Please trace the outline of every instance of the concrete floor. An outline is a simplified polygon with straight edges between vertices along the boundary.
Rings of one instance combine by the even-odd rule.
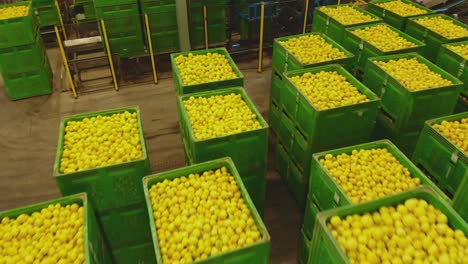
[[[150,83],[122,87],[119,92],[109,89],[81,94],[77,100],[73,99],[71,92],[60,92],[68,88],[57,49],[49,50],[49,56],[54,72],[54,94],[17,101],[10,101],[7,97],[0,79],[0,211],[56,198],[61,196],[55,184],[52,173],[61,118],[74,114],[137,105],[141,108],[145,139],[153,173],[184,166],[184,154],[179,134],[177,110],[175,100],[175,91],[170,72],[159,73],[160,82],[156,85]],[[271,236],[271,263],[297,263],[298,241],[303,212],[297,206],[287,188],[274,170],[273,161],[274,139],[270,139],[269,167],[267,181],[266,209],[264,219]],[[249,95],[266,120],[268,116],[270,82],[270,61],[266,57],[264,73],[259,74],[256,70],[257,62],[254,57],[250,60],[237,63],[245,77],[245,87]]]

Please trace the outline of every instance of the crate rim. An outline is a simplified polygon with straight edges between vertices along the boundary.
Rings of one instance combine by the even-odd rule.
[[[159,245],[159,241],[156,229],[152,205],[149,192],[150,186],[162,181],[175,179],[187,175],[185,171],[189,170],[193,173],[201,173],[210,170],[226,167],[235,179],[238,185],[245,203],[249,208],[253,218],[262,237],[261,240],[250,245],[235,249],[222,254],[214,255],[202,260],[195,261],[192,263],[203,263],[211,261],[220,256],[233,254],[243,249],[254,247],[258,245],[270,243],[271,238],[265,225],[247,191],[231,158],[229,157],[222,158],[182,167],[175,169],[146,176],[142,180],[146,202],[146,206],[148,210],[149,219],[153,243],[157,261],[158,263],[162,263],[162,258]]]
[[[147,151],[144,136],[141,116],[141,112],[139,106],[133,106],[129,107],[126,107],[104,110],[82,113],[61,118],[59,129],[59,133],[55,163],[54,161],[53,174],[54,178],[59,177],[65,177],[79,173],[85,173],[90,171],[97,170],[105,168],[113,168],[124,165],[146,160],[148,159]],[[60,163],[61,157],[63,153],[63,143],[65,128],[65,124],[71,119],[80,118],[93,117],[104,114],[106,115],[111,114],[115,114],[124,112],[129,110],[137,113],[138,128],[139,127],[140,142],[142,149],[142,157],[138,159],[119,163],[81,170],[70,173],[64,173],[60,172]]]
[[[373,104],[376,102],[380,101],[380,98],[366,86],[355,77],[351,74],[342,66],[338,64],[331,64],[315,67],[296,70],[286,72],[283,74],[289,84],[293,86],[309,103],[315,111],[322,113],[326,113],[331,112],[340,111],[344,109]],[[289,75],[300,73],[306,73],[308,72],[313,73],[317,73],[322,71],[326,71],[329,72],[333,71],[338,72],[341,76],[345,77],[347,81],[351,83],[360,93],[366,96],[369,101],[348,105],[327,109],[321,110],[317,109],[312,102],[290,79]],[[350,82],[350,80],[356,81],[360,84],[358,88]]]
[[[432,13],[434,14],[430,14],[419,16],[408,18],[415,26],[422,28],[426,31],[429,31],[434,34],[437,35],[438,38],[443,40],[456,42],[461,41],[468,39],[468,36],[457,38],[451,39],[447,38],[436,32],[416,22],[416,20],[421,19],[427,17],[435,17],[439,16],[442,17],[447,20],[451,20],[454,24],[466,28],[464,29],[468,29],[468,25],[465,24],[444,14]]]
[[[459,113],[451,115],[440,117],[426,121],[425,124],[428,128],[443,138],[445,142],[443,143],[449,144],[452,146],[460,153],[464,156],[465,160],[468,160],[468,153],[466,153],[457,145],[456,145],[444,135],[436,129],[432,127],[432,125],[441,123],[442,121],[446,121],[450,122],[462,120],[460,119],[464,118],[468,118],[468,112],[461,112],[463,113]]]
[[[379,22],[377,23],[376,23],[345,28],[346,31],[353,37],[359,40],[360,40],[373,49],[386,54],[399,54],[402,52],[410,52],[414,50],[415,49],[419,49],[425,46],[426,45],[422,41],[418,40],[406,33],[384,22]],[[414,44],[416,44],[416,46],[395,50],[388,51],[384,51],[378,48],[371,43],[364,39],[356,35],[353,31],[360,29],[374,27],[380,25],[384,25],[388,27],[402,38]]]
[[[317,13],[321,13],[325,15],[335,22],[344,27],[349,27],[361,25],[370,24],[381,22],[383,22],[382,18],[358,6],[356,6],[352,4],[335,4],[337,5],[333,5],[321,6],[315,9]],[[328,15],[327,15],[320,9],[327,8],[335,8],[340,7],[342,6],[347,6],[352,8],[363,14],[368,15],[375,19],[375,20],[364,22],[353,24],[346,25],[342,24],[332,17]]]
[[[188,130],[190,139],[196,143],[200,142],[204,142],[215,141],[245,133],[250,133],[263,130],[268,130],[269,126],[248,95],[244,88],[240,87],[232,87],[228,88],[205,91],[180,95],[176,97],[180,105],[181,114],[183,115],[178,118],[184,119],[184,120],[188,126]],[[257,117],[257,119],[262,126],[261,128],[230,134],[225,135],[218,137],[206,139],[201,140],[196,138],[193,132],[192,124],[189,118],[185,107],[184,102],[186,98],[195,97],[209,97],[219,95],[231,94],[232,93],[237,94],[241,94],[242,98],[254,115],[255,114]]]
[[[368,65],[370,63],[386,74],[387,78],[391,79],[401,86],[407,92],[415,94],[421,94],[428,93],[435,89],[451,89],[455,86],[460,86],[464,84],[457,78],[444,70],[437,65],[431,62],[420,54],[413,52],[409,53],[405,53],[374,57],[368,58]],[[378,65],[375,61],[386,61],[396,59],[406,59],[409,58],[416,58],[419,62],[424,64],[429,67],[432,72],[434,70],[431,67],[439,70],[445,74],[445,77],[441,74],[443,78],[448,80],[453,83],[450,85],[440,87],[434,87],[417,91],[412,91],[391,75],[386,72],[383,68]]]
[[[221,48],[216,48],[204,49],[188,51],[173,53],[170,54],[171,63],[173,67],[173,71],[177,77],[177,79],[181,85],[181,86],[190,88],[191,87],[195,87],[201,85],[206,85],[223,81],[229,81],[239,79],[244,79],[244,76],[234,61],[229,53],[225,47],[219,47]],[[223,54],[228,61],[232,69],[236,73],[237,77],[225,80],[220,80],[202,83],[196,84],[186,85],[182,80],[180,72],[175,62],[175,58],[179,56],[187,56],[188,54],[201,55],[207,54],[208,53],[214,53]]]
[[[371,210],[365,210],[369,207],[375,208],[374,211],[381,207],[395,206],[403,202],[408,199],[416,197],[420,199],[424,199],[417,196],[417,195],[428,196],[432,196],[438,202],[442,204],[452,217],[454,217],[462,226],[463,231],[466,235],[468,232],[468,225],[461,217],[451,206],[451,205],[439,197],[437,193],[429,187],[425,186],[417,187],[413,189],[384,197],[379,199],[355,205],[334,208],[329,210],[319,212],[317,215],[317,222],[316,229],[320,226],[329,240],[334,246],[340,258],[350,264],[348,256],[343,251],[337,241],[333,236],[326,225],[329,219],[333,216],[338,216],[341,218],[348,215],[357,214],[361,215]],[[317,230],[314,231],[315,234]]]
[[[26,214],[31,215],[33,212],[29,213],[25,212],[32,207],[37,207],[42,208],[35,211],[34,212],[37,212],[49,205],[58,203],[63,205],[64,203],[69,204],[76,203],[80,204],[83,208],[83,215],[84,219],[83,230],[84,245],[85,263],[91,263],[92,258],[91,253],[89,249],[89,230],[88,221],[90,216],[88,214],[88,208],[92,210],[91,205],[87,197],[87,193],[82,192],[71,195],[65,196],[58,198],[37,203],[30,204],[26,205],[16,208],[8,209],[0,212],[0,219],[4,217],[15,218],[16,218],[21,214]],[[11,215],[16,215],[13,217]]]
[[[340,184],[336,181],[334,177],[330,175],[328,170],[320,163],[320,158],[323,158],[327,154],[337,155],[346,153],[348,154],[352,152],[352,150],[359,150],[377,148],[384,148],[388,150],[397,160],[404,167],[409,170],[412,170],[416,173],[411,173],[412,178],[419,178],[421,181],[421,185],[411,189],[403,191],[403,192],[407,191],[412,190],[421,186],[427,186],[432,189],[436,192],[438,196],[446,201],[451,201],[443,192],[439,190],[437,186],[414,164],[394,143],[387,139],[380,139],[382,140],[373,141],[360,144],[319,152],[312,155],[313,160],[317,163],[319,167],[331,181],[335,184],[337,188],[339,193],[343,196],[350,205],[358,205],[353,203],[352,203],[345,191],[342,188]],[[396,195],[402,192],[398,192],[375,199],[370,201],[378,200],[388,196]],[[409,167],[403,165],[402,162],[403,161],[409,164]],[[422,180],[423,180],[430,184],[422,184]],[[368,201],[363,203],[370,202]]]
[[[314,63],[306,64],[303,63],[285,47],[279,42],[282,41],[286,41],[290,39],[302,37],[300,36],[306,36],[317,35],[324,39],[325,41],[326,42],[336,48],[340,51],[345,53],[346,57],[342,58],[338,58],[330,61],[355,58],[354,54],[350,52],[341,45],[336,42],[332,39],[323,33],[317,32],[311,32],[309,33],[299,34],[286,36],[277,38],[274,39],[274,42],[286,51],[288,55],[286,56],[290,57],[295,60],[295,62],[305,67],[313,66],[314,65],[327,62],[327,61],[318,62]]]
[[[373,0],[368,3],[368,4],[380,9],[385,10],[385,13],[390,13],[396,16],[398,16],[406,19],[407,18],[416,17],[424,15],[434,14],[434,11],[422,5],[417,4],[411,1],[405,0]],[[427,12],[426,14],[413,15],[407,16],[402,16],[388,9],[383,8],[375,4],[377,4],[389,2],[393,2],[395,1],[399,1],[409,4]]]

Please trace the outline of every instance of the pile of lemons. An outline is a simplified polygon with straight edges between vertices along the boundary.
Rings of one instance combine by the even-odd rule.
[[[411,177],[410,171],[399,162],[394,155],[384,148],[377,148],[375,149],[367,149],[353,150],[351,154],[344,153],[334,156],[330,154],[325,155],[324,159],[319,160],[321,164],[340,186],[344,191],[348,198],[355,204],[373,200],[392,194],[408,190],[420,185],[420,179]]]
[[[45,263],[49,264],[62,263],[85,263],[84,232],[84,215],[83,208],[77,204],[63,206],[60,204],[53,204],[39,211],[29,214],[22,214],[14,219],[7,217],[2,218],[0,224],[0,263]]]
[[[461,56],[465,59],[468,59],[468,45],[466,44],[463,44],[459,45],[448,45],[447,48],[451,50],[457,54]]]
[[[258,129],[262,127],[256,116],[249,107],[240,94],[231,93],[226,95],[219,95],[207,97],[191,97],[183,102],[189,118],[194,135],[197,140],[204,140],[217,137]]]
[[[217,53],[211,53],[196,55],[190,53],[186,56],[180,55],[175,58],[175,62],[180,73],[183,84],[188,85],[192,85],[205,83],[226,80],[233,79],[238,77],[229,63],[229,60],[224,55]]]
[[[290,78],[291,82],[309,99],[314,107],[319,110],[323,110],[340,107],[348,105],[356,104],[368,101],[368,98],[363,94],[342,75],[335,71],[322,71],[314,74],[309,72],[299,76],[294,76]]]
[[[160,250],[162,255],[163,263],[190,263],[240,248],[250,245],[261,240],[261,235],[249,209],[241,194],[235,179],[229,172],[226,167],[214,170],[206,171],[201,174],[192,174],[171,180],[165,180],[150,187],[150,194]]]
[[[65,129],[63,150],[61,159],[60,172],[65,173],[70,173],[82,170],[140,159],[143,155],[137,113],[131,113],[127,111],[115,114],[108,116],[99,115],[95,117],[85,118],[80,121],[69,121],[66,125]]]
[[[468,118],[464,118],[457,121],[443,121],[439,124],[435,124],[432,126],[448,139],[455,145],[461,149],[468,155]]]
[[[354,8],[350,6],[339,6],[337,7],[325,7],[319,8],[322,12],[334,19],[343,25],[351,25],[363,23],[367,22],[376,21],[377,19],[369,15],[365,14]]]
[[[412,91],[417,91],[434,88],[451,85],[452,82],[444,78],[439,74],[431,70],[428,66],[424,64],[419,62],[416,58],[407,59],[403,58],[403,59],[394,60],[390,60],[386,62],[382,61],[375,62],[382,68],[390,75],[396,79],[408,89]]]
[[[20,6],[0,7],[0,20],[4,20],[14,18],[27,16],[29,11],[28,6],[24,5],[20,5]]]
[[[427,14],[429,12],[426,10],[418,7],[398,0],[394,0],[396,1],[392,1],[380,3],[376,3],[376,5],[382,8],[390,11],[394,13],[403,17],[407,17],[411,16]]]
[[[448,39],[455,39],[464,37],[468,37],[468,29],[455,24],[452,20],[446,19],[437,15],[436,17],[424,17],[419,19],[413,20],[417,23],[435,32]]]
[[[379,25],[366,27],[365,28],[353,30],[352,33],[359,37],[368,42],[380,50],[384,52],[399,50],[416,47],[415,43],[409,41],[402,37],[388,26],[384,24]]]
[[[468,240],[462,230],[455,230],[450,226],[447,216],[423,199],[411,198],[396,206],[382,207],[376,211],[360,215],[356,214],[349,215],[344,218],[333,216],[327,225],[329,230],[351,262],[352,263],[412,263],[416,264],[427,263],[453,264],[460,263],[466,263],[468,256]]]
[[[342,58],[346,58],[346,54],[325,41],[325,39],[318,35],[306,35],[295,38],[292,38],[285,41],[280,41],[279,43],[295,56],[302,64],[311,64],[340,59]]]

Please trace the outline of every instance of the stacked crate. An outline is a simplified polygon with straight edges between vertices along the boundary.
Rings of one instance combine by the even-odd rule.
[[[443,44],[458,42],[468,40],[468,26],[465,24],[446,15],[442,14],[430,14],[432,15],[421,16],[410,18],[409,19],[406,26],[405,32],[412,37],[424,42],[425,46],[420,50],[420,54],[432,62],[436,62],[439,51]],[[455,25],[466,30],[466,34],[465,35],[453,38],[450,38],[441,34],[441,32],[437,32],[432,29],[422,25],[418,23],[419,19],[437,18],[452,22]]]
[[[368,3],[368,10],[369,12],[381,17],[385,22],[399,30],[404,31],[408,22],[410,18],[417,17],[423,15],[431,14],[434,12],[432,10],[424,6],[408,0],[374,0]],[[397,1],[401,6],[401,10],[391,10],[384,7],[387,5]],[[413,8],[415,13],[409,12],[408,8]],[[402,14],[401,12],[406,9],[407,14]]]
[[[443,200],[450,202],[449,198],[421,171],[394,145],[389,140],[383,140],[326,151],[314,154],[311,162],[310,185],[308,191],[308,200],[305,212],[302,230],[302,236],[300,240],[300,253],[299,255],[300,263],[310,263],[310,256],[318,253],[312,253],[309,248],[315,238],[317,227],[318,216],[319,212],[341,207],[345,207],[351,205],[355,205],[347,194],[337,180],[337,176],[332,174],[324,165],[321,161],[325,160],[330,155],[334,157],[343,154],[351,155],[354,151],[378,149],[385,149],[395,157],[398,162],[408,170],[412,178],[418,178],[421,185],[426,186],[431,189]],[[385,184],[381,184],[380,188],[386,188]],[[403,192],[411,192],[411,188]],[[361,190],[356,185],[356,191]],[[382,199],[382,198],[372,199],[372,201]],[[353,171],[349,173],[358,173],[358,171]],[[395,177],[395,175],[391,175],[388,177]],[[358,164],[365,166],[365,164]]]
[[[389,139],[394,143],[406,154],[411,156],[414,150],[420,132],[426,120],[437,117],[447,115],[452,113],[458,100],[462,85],[460,81],[420,55],[415,53],[402,54],[370,58],[364,73],[363,82],[368,87],[381,98],[381,112],[376,120],[378,120],[374,135],[376,139],[384,138]],[[394,77],[381,68],[377,63],[378,61],[385,62],[392,60],[405,59],[411,59],[416,58],[419,62],[428,66],[430,70],[439,74],[444,78],[452,82],[452,85],[417,91],[412,91],[407,88]]]
[[[177,101],[181,134],[187,164],[193,164],[211,160],[216,158],[229,157],[233,160],[245,186],[259,212],[263,215],[266,189],[266,181],[268,146],[268,125],[255,107],[243,88],[239,87],[229,88],[182,95],[178,96]],[[231,134],[209,139],[201,140],[195,138],[187,112],[183,103],[191,97],[208,97],[229,94],[239,94],[246,103],[250,109],[256,116],[261,125],[260,129],[253,130]]]
[[[298,35],[275,39],[273,50],[273,66],[271,90],[270,115],[269,119],[270,125],[278,140],[276,151],[277,169],[290,188],[301,207],[305,204],[310,171],[310,164],[312,153],[326,149],[360,143],[369,140],[373,129],[379,105],[378,98],[341,66],[335,64],[342,64],[347,68],[351,68],[350,61],[353,56],[322,33],[310,33],[304,35],[318,35],[337,48],[345,52],[346,58],[307,65],[302,63],[289,51],[280,42],[303,35]],[[336,72],[343,76],[370,100],[365,103],[323,110],[315,108],[306,95],[295,86],[291,80],[292,77],[323,72]]]
[[[365,68],[369,58],[373,57],[380,56],[413,52],[417,52],[422,49],[425,45],[424,43],[406,34],[395,28],[384,23],[376,23],[369,25],[364,25],[346,28],[345,36],[344,36],[342,45],[352,53],[356,56],[355,57],[353,64],[356,70],[363,72]],[[360,30],[383,25],[387,26],[393,31],[397,33],[400,37],[416,45],[413,47],[389,51],[385,51],[376,46],[353,33],[353,31]]]
[[[31,6],[31,2],[19,2],[14,4],[0,5],[0,13],[2,8],[21,7],[26,7],[28,13],[20,16],[0,20],[0,29],[1,33],[0,42],[0,73],[2,74],[8,96],[13,100],[48,94],[52,93],[52,73],[46,52],[36,19]]]
[[[142,23],[142,18],[140,13],[138,0],[116,0],[112,1],[102,0],[94,0],[96,15],[100,25],[100,20],[104,20],[111,51],[113,54],[117,54],[121,57],[125,58],[135,56],[144,55],[146,51]],[[102,26],[100,26],[102,39],[104,39]]]
[[[5,239],[2,242],[2,246],[9,246],[17,252],[12,255],[4,250],[0,256],[3,262],[17,263],[25,259],[19,247],[18,249],[19,242],[34,234],[41,238],[42,243],[36,240],[35,247],[36,256],[32,255],[29,251],[28,256],[32,257],[30,261],[58,263],[68,260],[61,254],[64,252],[66,257],[74,259],[69,261],[77,260],[80,254],[84,263],[111,263],[110,256],[92,206],[85,192],[76,194],[32,205],[0,212],[0,228],[6,227],[1,230],[13,229],[7,225],[15,220],[18,225],[17,230],[21,235],[9,241]],[[77,231],[75,234],[69,233],[68,236],[59,238],[58,234],[67,234],[63,231],[69,232],[73,229],[64,229],[65,225],[59,226],[66,220],[73,221],[74,227],[78,224],[82,224],[82,229]],[[73,212],[72,207],[78,205],[77,210],[82,210],[83,214],[83,218],[58,219],[63,217],[64,209],[70,209],[67,213],[72,216],[76,217],[77,211]],[[26,222],[21,222],[20,218],[28,220],[31,233],[27,234],[23,231],[29,230],[20,226]],[[40,232],[39,234],[32,228],[30,223],[34,223]],[[37,259],[39,249],[43,259]],[[51,219],[46,218],[45,214],[50,214]],[[7,232],[2,231],[6,238]],[[15,260],[12,256],[20,257]],[[62,247],[55,247],[56,243]],[[68,241],[72,239],[76,239],[76,241]],[[46,244],[47,240],[51,245]],[[52,231],[54,227],[56,231]]]
[[[157,263],[169,263],[178,261],[180,257],[182,263],[192,263],[193,254],[193,249],[186,248],[179,251],[178,257],[165,250],[175,244],[168,242],[171,238],[180,232],[176,230],[172,231],[160,232],[162,225],[158,224],[158,221],[156,209],[159,205],[155,203],[152,189],[155,185],[169,182],[175,186],[182,184],[182,182],[191,176],[198,174],[200,178],[207,177],[203,174],[208,171],[214,171],[225,168],[228,173],[233,176],[235,183],[239,189],[241,201],[245,204],[249,212],[247,216],[252,220],[258,230],[259,236],[257,240],[253,240],[251,244],[239,242],[239,245],[233,248],[225,246],[226,241],[222,241],[223,233],[211,232],[206,232],[207,228],[214,230],[222,230],[217,227],[225,223],[221,217],[216,216],[222,210],[212,213],[218,219],[217,223],[205,224],[203,227],[205,231],[201,231],[204,237],[208,234],[207,242],[213,241],[213,238],[218,238],[216,247],[212,245],[205,247],[213,253],[204,253],[194,261],[196,262],[227,263],[238,264],[247,263],[264,264],[268,264],[270,260],[270,236],[255,206],[255,202],[249,194],[245,182],[238,173],[235,165],[231,159],[227,158],[222,158],[201,163],[145,177],[143,180],[143,184],[145,191],[146,202],[150,219],[151,232],[154,244],[153,250],[156,255]],[[226,221],[234,221],[247,222],[230,211]],[[249,227],[245,226],[237,225],[235,236],[239,236]],[[195,191],[212,191],[211,186],[205,186],[201,185]],[[190,233],[183,238],[185,240],[194,238],[194,233],[190,229]],[[218,253],[218,247],[222,246],[227,248]],[[177,212],[169,212],[178,219]],[[199,201],[199,207],[200,209],[205,201]],[[193,230],[197,229],[197,225],[195,222]],[[226,190],[226,194],[232,192],[232,190]],[[197,217],[201,224],[204,221]],[[231,229],[231,227],[224,226],[223,228]],[[187,202],[193,197],[187,197]],[[168,235],[163,238],[163,233]],[[195,212],[191,216],[199,214]],[[201,249],[199,243],[197,249]],[[167,259],[172,256],[173,260]],[[182,177],[187,178],[182,181]],[[190,189],[184,187],[183,190]],[[182,216],[183,212],[178,212]],[[221,196],[218,201],[223,199]],[[187,253],[189,257],[187,261]],[[250,233],[253,231],[246,231]],[[196,197],[200,200],[199,196]]]
[[[149,23],[151,34],[153,50],[155,53],[168,52],[172,52],[179,49],[179,39],[176,8],[175,0],[140,0],[140,4],[143,15],[148,15]],[[149,47],[148,41],[147,46]]]
[[[468,112],[442,117],[427,121],[422,131],[413,156],[413,160],[416,165],[420,166],[432,176],[440,188],[448,193],[452,200],[452,207],[468,222],[468,165],[467,146],[462,144],[456,145],[447,134],[443,134],[441,131],[434,127],[434,125],[440,125],[444,122],[457,122],[466,124],[468,119]],[[453,137],[466,138],[467,129],[449,129]],[[454,134],[459,133],[459,135]]]
[[[346,35],[346,28],[357,26],[367,25],[382,22],[382,19],[372,14],[367,11],[355,6],[351,4],[347,4],[343,5],[334,5],[319,7],[314,10],[313,20],[312,25],[312,31],[317,32],[324,33],[338,43],[343,45],[343,40]],[[328,15],[324,12],[324,8],[328,9],[339,8],[343,7],[352,8],[358,12],[364,15],[368,16],[369,19],[360,23],[344,24],[338,20]]]
[[[205,47],[204,13],[203,6],[206,6],[207,20],[208,42],[209,45],[225,44],[226,38],[226,4],[224,0],[214,0],[210,1],[198,0],[190,0],[191,34],[191,43],[192,49],[195,49]]]
[[[359,235],[369,233],[369,229],[374,228],[381,230],[383,223],[375,223],[371,220],[372,225],[360,225],[354,229],[357,233],[354,232],[343,241],[344,237],[342,233],[338,235],[336,229],[331,232],[331,220],[333,217],[335,226],[343,227],[340,222],[348,219],[352,216],[361,216],[356,221],[362,220],[364,215],[374,215],[377,213],[386,212],[384,208],[395,210],[403,205],[407,208],[408,200],[414,203],[427,205],[430,210],[434,212],[438,211],[446,224],[452,233],[456,230],[458,238],[465,243],[468,232],[468,225],[463,220],[438,193],[426,187],[421,187],[416,189],[369,202],[352,206],[347,206],[333,209],[318,214],[314,230],[314,237],[312,241],[304,245],[303,250],[309,254],[308,262],[299,262],[302,263],[318,263],[317,260],[321,263],[350,263],[351,254],[354,254],[354,261],[364,263],[365,261],[378,263],[395,262],[402,263],[406,262],[411,263],[415,263],[417,259],[412,256],[407,254],[405,249],[400,248],[392,254],[389,249],[390,247],[384,247],[383,251],[367,246],[362,242],[357,242],[360,237]],[[430,231],[421,231],[418,229],[417,233],[424,233],[419,242],[426,240],[431,236],[430,243],[424,243],[426,250],[431,246],[437,250],[439,245],[433,242],[444,238],[446,236],[437,232],[429,233],[435,229],[432,224]],[[368,253],[360,261],[356,261],[357,250],[345,250],[347,240],[351,246],[355,241],[360,252],[363,247]],[[410,236],[410,229],[405,225],[403,230],[406,234],[408,243],[418,243],[417,238]],[[429,254],[424,253],[419,258],[426,257],[425,262],[437,262],[438,258],[432,255],[432,261],[427,258]],[[457,252],[463,256],[463,246],[457,244]],[[382,243],[382,239],[370,239],[376,243]],[[416,222],[414,229],[422,226],[420,222]],[[389,236],[393,237],[397,236],[397,232],[392,232]],[[451,260],[446,259],[448,264],[453,262],[456,257]],[[381,253],[386,253],[390,255],[388,259]],[[391,239],[386,238],[385,245]],[[394,229],[394,222],[389,225]],[[441,256],[440,260],[445,260]],[[400,234],[400,238],[404,236]]]
[[[218,158],[229,157],[232,159],[254,203],[261,214],[263,213],[266,187],[266,180],[268,144],[268,125],[256,108],[243,88],[244,80],[243,76],[225,48],[215,48],[211,49],[171,54],[171,59],[173,71],[173,77],[176,87],[180,129],[187,164],[192,164],[207,161]],[[261,128],[253,130],[206,139],[202,140],[195,138],[192,127],[184,102],[192,97],[196,98],[203,97],[205,98],[220,95],[227,95],[230,94],[236,94],[240,95],[260,124]],[[236,76],[235,78],[204,83],[187,85],[183,81],[181,77],[181,73],[177,65],[176,60],[177,56],[204,55],[209,53],[215,53],[223,55],[228,61],[229,64]]]
[[[139,108],[134,106],[129,108],[117,109],[76,115],[65,118],[61,124],[56,159],[54,166],[54,176],[58,187],[63,195],[69,195],[81,192],[86,192],[91,203],[94,207],[98,221],[103,231],[105,240],[112,254],[113,263],[156,263],[151,238],[151,231],[148,225],[148,217],[143,190],[141,186],[142,178],[151,173],[149,161],[146,150]],[[140,141],[142,152],[142,157],[135,160],[71,172],[62,171],[61,168],[64,151],[66,128],[68,123],[76,121],[92,120],[101,116],[109,116],[125,112],[137,115]]]
[[[39,24],[41,28],[43,27],[56,25],[60,25],[60,20],[58,10],[56,4],[58,4],[59,3],[54,0],[32,0],[32,5],[34,12],[37,17]]]
[[[468,67],[465,67],[467,63],[467,58],[466,56],[468,48],[468,41],[458,42],[450,43],[442,45],[439,51],[436,62],[437,65],[463,82],[463,88],[455,110],[456,113],[459,113],[468,111]],[[454,50],[454,48],[460,49],[462,50]]]

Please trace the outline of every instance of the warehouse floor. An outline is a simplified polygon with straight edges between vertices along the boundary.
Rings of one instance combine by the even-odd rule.
[[[0,79],[0,195],[0,211],[56,198],[60,196],[52,175],[58,137],[59,123],[62,117],[74,114],[137,105],[141,108],[145,139],[153,173],[184,166],[183,146],[180,139],[174,87],[170,72],[161,73],[159,76],[161,80],[157,85],[151,83],[122,87],[119,92],[110,89],[82,94],[77,100],[73,99],[71,92],[59,92],[67,87],[58,49],[49,50],[49,56],[54,72],[54,93],[50,96],[43,96],[14,102],[8,99]],[[274,170],[273,157],[274,143],[270,136],[270,151],[265,214],[264,219],[272,239],[271,263],[296,263],[298,241],[302,219],[302,209],[299,209],[278,174]],[[265,59],[265,71],[260,74],[256,72],[257,61],[254,55],[250,60],[237,62],[245,77],[245,87],[249,95],[266,120],[268,115],[271,70],[269,57]]]

